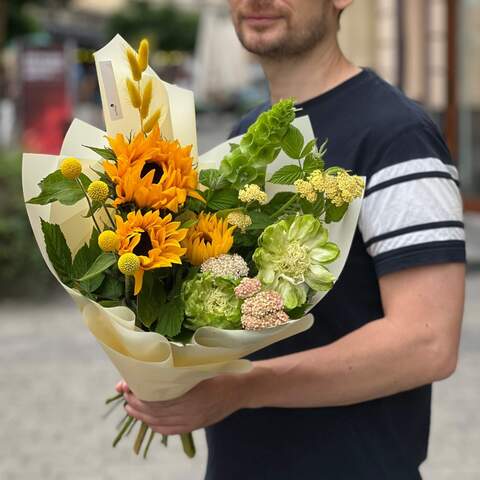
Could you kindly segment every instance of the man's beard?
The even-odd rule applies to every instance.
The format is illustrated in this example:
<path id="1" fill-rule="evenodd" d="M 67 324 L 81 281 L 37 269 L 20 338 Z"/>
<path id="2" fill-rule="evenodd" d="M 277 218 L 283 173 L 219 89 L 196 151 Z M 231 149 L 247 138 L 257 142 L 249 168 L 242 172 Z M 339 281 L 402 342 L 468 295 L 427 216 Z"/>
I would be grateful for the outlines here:
<path id="1" fill-rule="evenodd" d="M 288 58 L 304 54 L 311 50 L 323 40 L 327 32 L 327 24 L 325 16 L 320 10 L 316 16 L 311 16 L 305 21 L 300 29 L 295 29 L 289 25 L 286 30 L 283 36 L 270 41 L 258 40 L 248 41 L 248 35 L 244 35 L 241 27 L 237 28 L 237 34 L 240 41 L 246 50 L 261 57 L 275 59 Z M 269 3 L 268 0 L 253 0 L 252 4 L 264 5 Z"/>

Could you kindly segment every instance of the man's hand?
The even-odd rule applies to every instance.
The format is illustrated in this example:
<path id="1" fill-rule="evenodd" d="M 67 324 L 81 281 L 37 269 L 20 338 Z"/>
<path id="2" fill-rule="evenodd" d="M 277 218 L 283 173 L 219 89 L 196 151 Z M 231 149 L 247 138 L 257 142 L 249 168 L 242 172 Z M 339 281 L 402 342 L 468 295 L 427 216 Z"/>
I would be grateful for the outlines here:
<path id="1" fill-rule="evenodd" d="M 170 401 L 147 402 L 138 399 L 130 390 L 125 382 L 119 382 L 116 387 L 117 392 L 124 394 L 127 404 L 124 409 L 131 416 L 145 423 L 154 431 L 166 435 L 187 433 L 216 423 L 242 407 L 243 392 L 239 385 L 238 376 L 228 375 L 216 377 L 202 382 L 181 397 Z"/>

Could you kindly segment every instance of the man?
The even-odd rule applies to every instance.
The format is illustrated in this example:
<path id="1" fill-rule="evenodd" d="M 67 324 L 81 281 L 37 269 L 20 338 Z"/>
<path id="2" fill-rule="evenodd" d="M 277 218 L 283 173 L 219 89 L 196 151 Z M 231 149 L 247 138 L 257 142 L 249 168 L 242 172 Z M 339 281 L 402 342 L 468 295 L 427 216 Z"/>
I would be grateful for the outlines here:
<path id="1" fill-rule="evenodd" d="M 271 102 L 294 96 L 303 114 L 309 115 L 319 143 L 328 138 L 327 164 L 339 165 L 368 178 L 360 222 L 345 269 L 332 291 L 313 311 L 316 321 L 311 330 L 278 343 L 256 354 L 253 372 L 240 376 L 223 376 L 202 383 L 177 401 L 142 403 L 121 383 L 118 388 L 126 394 L 128 412 L 164 434 L 184 433 L 206 426 L 209 451 L 207 480 L 246 479 L 405 480 L 420 479 L 419 466 L 426 457 L 429 431 L 431 383 L 447 377 L 455 370 L 464 297 L 464 241 L 461 201 L 457 186 L 458 178 L 444 141 L 427 114 L 370 70 L 357 68 L 345 59 L 337 43 L 338 17 L 352 0 L 230 0 L 233 22 L 243 46 L 258 56 L 270 85 Z M 267 103 L 243 119 L 233 134 L 243 133 L 261 111 L 269 107 Z"/>

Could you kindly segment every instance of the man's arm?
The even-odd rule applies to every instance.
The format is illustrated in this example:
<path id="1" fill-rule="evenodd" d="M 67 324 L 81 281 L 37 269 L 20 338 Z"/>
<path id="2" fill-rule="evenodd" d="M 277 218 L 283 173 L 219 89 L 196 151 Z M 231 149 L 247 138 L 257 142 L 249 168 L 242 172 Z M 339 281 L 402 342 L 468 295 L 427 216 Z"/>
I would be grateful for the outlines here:
<path id="1" fill-rule="evenodd" d="M 129 414 L 147 423 L 156 431 L 166 434 L 189 432 L 217 422 L 240 408 L 255 408 L 268 406 L 285 407 L 319 407 L 351 404 L 389 395 L 445 378 L 453 372 L 456 365 L 464 298 L 464 284 L 465 266 L 459 262 L 411 269 L 383 276 L 379 281 L 385 317 L 371 322 L 328 346 L 256 363 L 252 372 L 244 375 L 226 375 L 202 382 L 181 398 L 165 402 L 143 402 L 135 397 L 124 383 L 117 385 L 118 392 L 124 392 L 128 404 L 126 408 Z"/>
<path id="2" fill-rule="evenodd" d="M 281 407 L 305 407 L 347 405 L 397 393 L 448 377 L 455 370 L 457 359 L 461 322 L 463 314 L 465 266 L 460 263 L 454 263 L 414 268 L 386 275 L 379 280 L 385 317 L 371 322 L 329 345 L 311 350 L 256 363 L 253 371 L 246 380 L 249 393 L 246 404 L 250 407 L 276 406 Z"/>

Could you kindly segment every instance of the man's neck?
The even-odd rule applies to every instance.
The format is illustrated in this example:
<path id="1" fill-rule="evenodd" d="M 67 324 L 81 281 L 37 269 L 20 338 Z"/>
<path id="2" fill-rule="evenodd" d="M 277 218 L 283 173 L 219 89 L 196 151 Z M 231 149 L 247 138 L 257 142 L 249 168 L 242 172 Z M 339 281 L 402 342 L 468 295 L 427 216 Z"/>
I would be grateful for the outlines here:
<path id="1" fill-rule="evenodd" d="M 279 59 L 259 58 L 269 84 L 272 103 L 276 102 L 282 99 L 293 97 L 297 103 L 301 103 L 324 93 L 359 73 L 361 69 L 352 64 L 346 59 L 335 41 L 328 44 L 320 44 L 314 49 L 303 54 L 288 58 Z"/>

